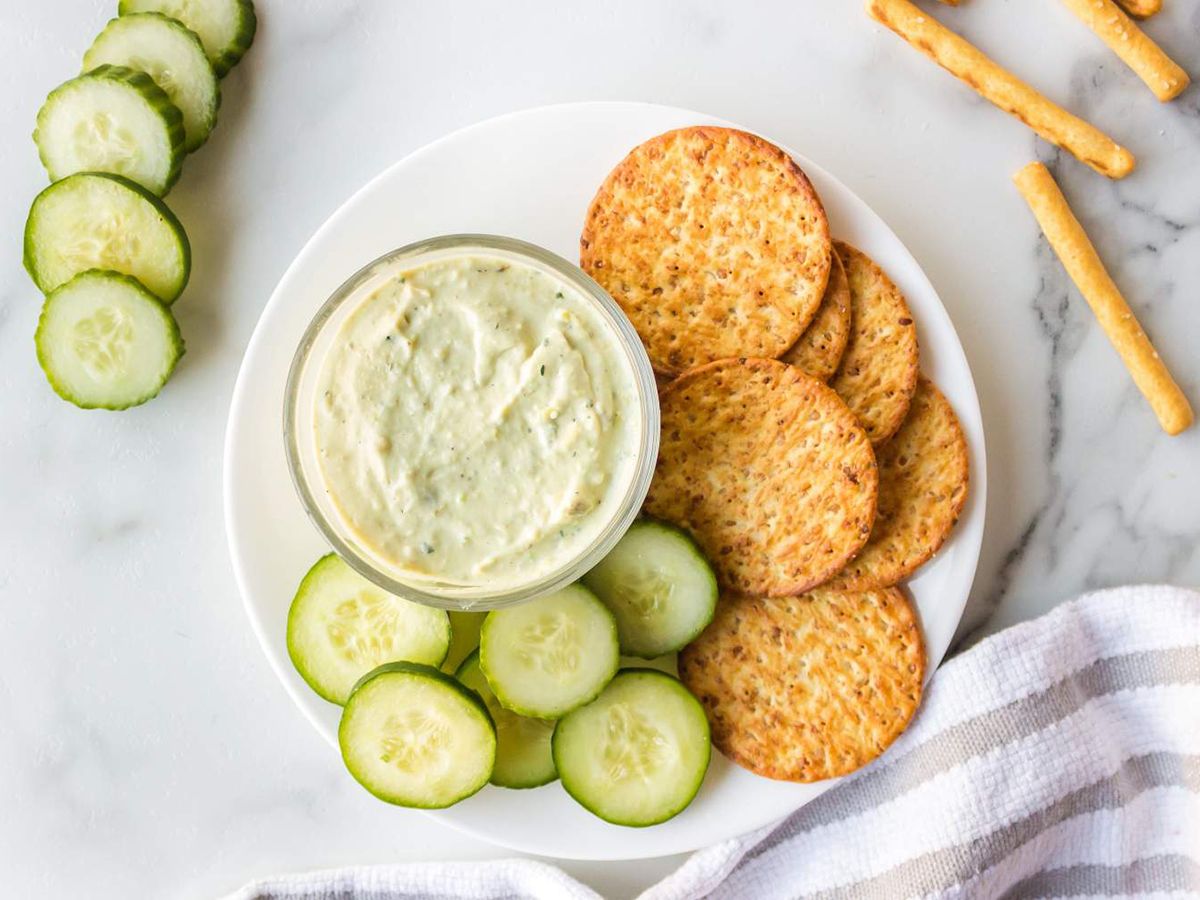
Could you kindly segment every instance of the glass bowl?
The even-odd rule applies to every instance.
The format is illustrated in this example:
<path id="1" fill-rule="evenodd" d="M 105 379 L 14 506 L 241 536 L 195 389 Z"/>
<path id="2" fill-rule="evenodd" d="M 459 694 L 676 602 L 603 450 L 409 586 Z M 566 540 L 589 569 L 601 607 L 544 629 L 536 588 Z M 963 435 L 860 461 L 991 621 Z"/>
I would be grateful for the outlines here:
<path id="1" fill-rule="evenodd" d="M 452 610 L 488 610 L 515 604 L 558 589 L 576 580 L 600 561 L 622 536 L 637 515 L 648 489 L 656 461 L 660 430 L 658 398 L 652 367 L 635 329 L 611 297 L 578 267 L 539 246 L 503 236 L 463 234 L 430 238 L 386 253 L 354 274 L 338 288 L 313 317 L 294 355 L 286 386 L 283 423 L 286 452 L 292 479 L 306 512 L 339 556 L 366 578 L 386 591 L 416 602 Z M 613 513 L 583 550 L 551 572 L 526 583 L 496 589 L 439 582 L 425 578 L 408 580 L 378 562 L 344 523 L 326 488 L 319 464 L 313 422 L 313 411 L 323 362 L 347 319 L 360 304 L 351 302 L 375 279 L 382 283 L 393 276 L 398 266 L 413 268 L 438 260 L 474 254 L 503 258 L 541 270 L 575 287 L 586 301 L 590 301 L 628 360 L 638 397 L 631 407 L 638 417 L 638 444 L 624 496 L 613 507 Z"/>

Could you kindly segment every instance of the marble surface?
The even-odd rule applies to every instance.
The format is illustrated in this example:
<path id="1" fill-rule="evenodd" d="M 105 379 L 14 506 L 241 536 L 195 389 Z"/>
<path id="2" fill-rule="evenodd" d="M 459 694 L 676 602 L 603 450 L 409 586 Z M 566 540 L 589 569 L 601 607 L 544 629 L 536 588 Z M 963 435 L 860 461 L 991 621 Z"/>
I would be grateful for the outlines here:
<path id="1" fill-rule="evenodd" d="M 991 494 L 983 556 L 962 635 L 967 639 L 1039 613 L 1087 588 L 1133 581 L 1200 582 L 1200 430 L 1165 438 L 1043 240 L 1008 178 L 1034 156 L 1050 163 L 1109 266 L 1192 399 L 1200 401 L 1200 269 L 1200 94 L 1194 89 L 1164 106 L 1061 6 L 1034 0 L 975 0 L 932 11 L 1060 101 L 1113 133 L 1140 157 L 1134 175 L 1114 184 L 1055 152 L 869 21 L 856 3 L 621 0 L 604 4 L 259 0 L 261 33 L 246 61 L 225 80 L 220 126 L 169 197 L 193 239 L 194 279 L 176 309 L 190 349 L 171 384 L 155 402 L 125 414 L 81 413 L 58 400 L 43 382 L 31 345 L 40 300 L 18 263 L 26 205 L 45 180 L 28 135 L 43 95 L 75 70 L 80 55 L 116 4 L 91 0 L 43 0 L 0 9 L 0 243 L 0 467 L 0 803 L 0 885 L 5 896 L 212 898 L 251 878 L 279 871 L 404 859 L 495 857 L 504 852 L 445 830 L 419 814 L 386 808 L 357 788 L 277 685 L 253 639 L 231 576 L 221 519 L 221 454 L 226 411 L 242 351 L 271 288 L 308 236 L 347 195 L 396 158 L 453 128 L 518 108 L 581 99 L 643 99 L 702 109 L 778 137 L 831 169 L 885 217 L 923 264 L 951 312 L 974 369 L 987 425 Z M 1148 28 L 1189 70 L 1200 73 L 1200 2 L 1172 0 Z M 624 864 L 565 864 L 608 896 L 629 896 L 679 863 L 671 859 Z"/>

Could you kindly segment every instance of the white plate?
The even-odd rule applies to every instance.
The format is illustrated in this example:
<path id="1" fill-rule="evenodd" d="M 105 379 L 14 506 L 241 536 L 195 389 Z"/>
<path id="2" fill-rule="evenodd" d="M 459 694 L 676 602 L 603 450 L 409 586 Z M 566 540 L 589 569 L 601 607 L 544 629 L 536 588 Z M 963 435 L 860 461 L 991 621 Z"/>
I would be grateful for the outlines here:
<path id="1" fill-rule="evenodd" d="M 272 666 L 301 710 L 335 748 L 339 708 L 315 696 L 290 666 L 285 643 L 286 613 L 297 583 L 313 561 L 328 549 L 306 516 L 289 479 L 282 436 L 283 388 L 292 354 L 313 313 L 345 278 L 382 253 L 419 239 L 443 233 L 480 232 L 521 237 L 576 261 L 583 214 L 598 184 L 630 148 L 655 134 L 684 125 L 725 122 L 684 109 L 605 101 L 540 108 L 486 121 L 442 138 L 393 165 L 354 195 L 317 231 L 281 279 L 251 338 L 234 392 L 226 440 L 225 471 L 226 523 L 234 568 L 249 617 Z M 669 822 L 639 830 L 607 824 L 577 806 L 557 783 L 525 792 L 489 787 L 451 809 L 429 813 L 441 822 L 488 841 L 529 853 L 576 859 L 630 859 L 687 851 L 741 834 L 780 819 L 833 784 L 797 785 L 767 780 L 738 769 L 716 753 L 704 784 L 693 805 Z M 831 174 L 799 154 L 793 154 L 821 194 L 835 235 L 860 247 L 882 265 L 905 293 L 918 324 L 923 370 L 941 386 L 959 414 L 971 449 L 972 494 L 951 540 L 908 586 L 921 614 L 931 671 L 944 655 L 966 603 L 979 555 L 985 506 L 984 438 L 978 402 L 968 365 L 950 319 L 921 268 L 884 222 Z M 335 750 L 329 766 L 341 766 Z"/>

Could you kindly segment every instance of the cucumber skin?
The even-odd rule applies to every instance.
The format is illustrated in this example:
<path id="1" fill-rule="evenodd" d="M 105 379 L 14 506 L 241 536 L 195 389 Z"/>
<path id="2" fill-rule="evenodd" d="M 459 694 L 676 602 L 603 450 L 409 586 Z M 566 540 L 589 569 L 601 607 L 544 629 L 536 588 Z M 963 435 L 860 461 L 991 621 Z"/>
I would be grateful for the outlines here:
<path id="1" fill-rule="evenodd" d="M 698 637 L 714 618 L 719 597 L 719 586 L 712 565 L 688 532 L 675 525 L 653 517 L 640 516 L 630 528 L 651 527 L 672 532 L 680 536 L 690 544 L 698 559 L 704 564 L 710 578 L 712 599 L 706 620 L 687 638 L 676 645 L 657 648 L 657 652 L 641 652 L 622 643 L 621 650 L 623 654 L 643 660 L 652 660 L 665 655 L 678 652 Z M 588 583 L 588 573 L 584 574 L 582 582 L 600 598 L 600 593 Z"/>
<path id="2" fill-rule="evenodd" d="M 99 409 L 109 411 L 120 411 L 141 405 L 156 397 L 170 379 L 179 360 L 186 353 L 186 346 L 177 323 L 168 306 L 145 287 L 135 277 L 109 270 L 90 269 L 81 272 L 54 290 L 47 296 L 40 315 L 35 333 L 35 348 L 39 366 L 51 387 L 59 397 L 82 409 Z M 76 279 L 97 273 L 122 280 L 137 288 L 162 309 L 176 353 L 172 367 L 167 376 L 155 391 L 135 401 L 122 405 L 91 404 L 78 401 L 58 382 L 48 367 L 43 352 L 41 338 L 50 303 L 57 292 L 70 286 Z"/>
<path id="3" fill-rule="evenodd" d="M 477 694 L 451 676 L 431 666 L 403 661 L 381 664 L 358 680 L 348 696 L 345 709 L 348 709 L 355 693 L 374 678 L 394 673 L 408 674 L 429 677 L 451 687 L 462 697 L 473 704 L 495 735 L 495 725 L 485 704 Z M 347 763 L 346 768 L 359 784 L 376 798 L 393 805 L 417 809 L 442 809 L 456 804 L 475 794 L 490 782 L 486 780 L 472 791 L 446 804 L 427 805 L 399 803 L 393 798 L 381 795 L 359 779 Z M 342 726 L 339 722 L 339 750 L 341 750 L 341 736 Z M 492 765 L 495 758 L 495 740 L 493 740 Z M 345 721 L 345 710 L 341 721 Z"/>
<path id="4" fill-rule="evenodd" d="M 622 822 L 605 816 L 593 809 L 582 799 L 573 792 L 567 778 L 562 777 L 563 771 L 558 740 L 560 727 L 565 718 L 559 720 L 552 738 L 552 756 L 564 789 L 579 805 L 602 820 L 618 826 L 636 828 L 650 827 L 669 820 L 687 808 L 695 798 L 706 776 L 712 758 L 711 728 L 702 705 L 679 679 L 661 670 L 643 667 L 628 667 L 620 670 L 609 683 L 611 685 L 624 675 L 649 675 L 670 681 L 694 703 L 700 712 L 700 719 L 704 722 L 707 739 L 707 751 L 704 765 L 692 791 L 680 806 L 654 821 L 635 823 Z"/>
<path id="5" fill-rule="evenodd" d="M 576 582 L 567 587 L 580 589 L 587 593 L 606 614 L 610 623 L 613 641 L 617 648 L 612 675 L 592 694 L 568 709 L 546 714 L 532 711 L 527 708 L 516 705 L 507 697 L 500 692 L 489 676 L 480 653 L 480 669 L 501 706 L 513 712 L 530 718 L 551 719 L 560 719 L 571 711 L 587 704 L 600 695 L 620 670 L 620 649 L 616 621 L 611 612 L 593 592 L 580 583 Z M 504 610 L 496 610 L 487 614 L 480 632 L 480 649 L 483 645 L 493 614 Z"/>
<path id="6" fill-rule="evenodd" d="M 222 98 L 219 82 L 220 77 L 214 69 L 214 75 L 217 79 L 217 85 L 214 97 L 214 105 L 212 110 L 211 119 L 207 133 L 197 142 L 191 143 L 185 129 L 184 155 L 186 155 L 196 151 L 208 141 L 217 124 Z M 203 46 L 198 37 L 192 30 L 178 20 L 157 12 L 132 13 L 129 15 L 150 17 L 161 19 L 168 23 L 174 28 L 179 28 L 189 36 L 203 53 Z M 121 20 L 119 15 L 116 19 L 111 19 L 93 42 L 93 46 L 113 23 Z M 90 46 L 84 57 L 85 74 L 88 70 L 86 60 L 92 48 Z M 208 60 L 207 53 L 203 57 Z M 210 68 L 213 63 L 209 62 Z"/>
<path id="7" fill-rule="evenodd" d="M 166 122 L 172 148 L 170 168 L 160 195 L 139 184 L 138 187 L 155 197 L 165 196 L 180 176 L 183 160 L 186 155 L 182 114 L 162 89 L 146 73 L 125 67 L 104 64 L 67 81 L 50 92 L 38 113 L 37 122 L 32 136 L 38 151 L 39 159 L 49 175 L 50 167 L 39 141 L 42 118 L 56 93 L 79 79 L 102 78 L 128 84 L 137 90 Z M 57 180 L 50 176 L 53 184 L 75 175 L 84 173 L 74 172 Z M 123 177 L 116 173 L 92 173 L 97 174 L 110 174 L 116 177 Z"/>
<path id="8" fill-rule="evenodd" d="M 443 672 L 438 668 L 425 664 L 406 661 L 395 661 L 379 665 L 361 677 L 351 689 L 347 699 L 352 698 L 357 691 L 372 679 L 381 675 L 396 672 L 410 674 L 426 675 L 451 686 L 470 700 L 484 715 L 489 722 L 493 722 L 486 705 L 477 693 L 462 684 L 453 676 Z"/>
<path id="9" fill-rule="evenodd" d="M 257 29 L 257 14 L 252 0 L 237 0 L 240 16 L 239 28 L 234 36 L 233 43 L 215 59 L 209 58 L 218 78 L 223 78 L 241 59 L 253 44 Z M 122 15 L 151 10 L 135 8 L 133 0 L 119 0 L 118 15 Z"/>
<path id="10" fill-rule="evenodd" d="M 257 17 L 255 8 L 252 0 L 238 0 L 241 16 L 240 26 L 231 49 L 224 52 L 214 66 L 219 78 L 224 77 L 233 67 L 237 65 L 252 45 L 257 32 Z"/>
<path id="11" fill-rule="evenodd" d="M 45 293 L 50 293 L 35 272 L 32 226 L 34 212 L 41 197 L 56 189 L 63 189 L 71 179 L 83 177 L 96 177 L 109 179 L 133 191 L 149 202 L 170 227 L 180 243 L 183 271 L 183 277 L 176 294 L 169 298 L 157 298 L 169 308 L 185 288 L 190 278 L 191 266 L 191 251 L 190 242 L 184 227 L 162 199 L 135 182 L 122 176 L 104 172 L 79 172 L 48 185 L 34 199 L 27 217 L 23 238 L 23 265 L 38 289 Z"/>
<path id="12" fill-rule="evenodd" d="M 553 773 L 542 780 L 518 783 L 506 783 L 496 780 L 494 774 L 490 783 L 507 789 L 522 790 L 540 787 L 558 780 L 558 774 L 556 768 Z M 479 651 L 476 649 L 466 657 L 453 673 L 456 679 L 473 663 L 478 665 Z M 479 696 L 474 690 L 460 681 L 466 689 Z M 486 680 L 480 665 L 480 674 Z M 487 703 L 480 697 L 481 702 Z"/>
<path id="13" fill-rule="evenodd" d="M 466 612 L 458 610 L 448 610 L 448 616 L 451 627 L 451 638 L 446 657 L 442 663 L 441 668 L 449 674 L 456 675 L 469 658 L 478 651 L 480 634 L 482 627 L 482 620 L 486 617 L 486 613 Z M 461 653 L 463 647 L 455 645 L 460 636 L 460 630 L 456 624 L 456 614 L 475 615 L 480 615 L 479 627 L 476 631 L 471 649 L 460 657 L 452 660 L 452 654 Z"/>
<path id="14" fill-rule="evenodd" d="M 381 669 L 394 663 L 384 664 L 368 672 L 355 683 L 344 701 L 327 693 L 311 678 L 306 666 L 299 661 L 299 657 L 294 648 L 294 613 L 297 608 L 296 599 L 302 595 L 308 582 L 321 574 L 321 567 L 332 559 L 339 559 L 336 553 L 329 552 L 317 560 L 306 573 L 297 588 L 289 608 L 286 626 L 286 642 L 289 658 L 295 670 L 312 690 L 323 699 L 338 706 L 344 706 L 353 692 Z M 439 666 L 444 662 L 449 650 L 450 641 L 447 641 L 446 653 L 439 662 Z M 411 663 L 407 661 L 400 661 L 410 665 L 426 665 L 421 663 Z"/>

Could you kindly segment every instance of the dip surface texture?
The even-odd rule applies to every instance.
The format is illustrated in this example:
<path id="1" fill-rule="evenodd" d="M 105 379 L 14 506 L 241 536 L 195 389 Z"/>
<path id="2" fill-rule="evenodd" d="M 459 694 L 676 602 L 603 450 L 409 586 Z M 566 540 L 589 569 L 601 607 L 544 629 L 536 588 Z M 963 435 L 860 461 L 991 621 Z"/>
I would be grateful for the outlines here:
<path id="1" fill-rule="evenodd" d="M 589 298 L 567 282 L 532 265 L 484 253 L 437 259 L 406 270 L 398 263 L 382 283 L 373 277 L 349 303 L 355 305 L 321 364 L 314 416 L 315 440 L 325 487 L 353 540 L 401 581 L 502 588 L 532 583 L 578 558 L 616 516 L 634 474 L 641 427 L 634 370 L 615 332 Z"/>

